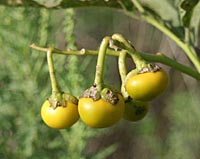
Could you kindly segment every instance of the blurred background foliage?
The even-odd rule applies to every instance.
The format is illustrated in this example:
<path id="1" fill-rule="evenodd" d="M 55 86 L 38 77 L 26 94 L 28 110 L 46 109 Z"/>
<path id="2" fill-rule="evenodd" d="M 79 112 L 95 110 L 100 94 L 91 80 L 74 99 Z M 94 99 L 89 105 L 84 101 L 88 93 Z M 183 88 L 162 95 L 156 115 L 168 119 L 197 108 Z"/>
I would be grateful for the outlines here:
<path id="1" fill-rule="evenodd" d="M 133 43 L 136 48 L 141 51 L 155 53 L 159 51 L 163 52 L 168 56 L 180 62 L 192 67 L 191 63 L 179 48 L 168 38 L 152 26 L 141 21 L 129 18 L 122 12 L 107 8 L 79 8 L 74 10 L 68 9 L 51 10 L 42 8 L 20 7 L 12 7 L 0 6 L 0 109 L 0 158 L 5 159 L 47 159 L 51 158 L 66 159 L 148 159 L 169 159 L 173 158 L 192 159 L 198 159 L 200 155 L 199 151 L 200 147 L 200 115 L 200 101 L 199 82 L 169 67 L 162 65 L 170 74 L 170 84 L 166 92 L 156 100 L 151 103 L 151 109 L 149 113 L 143 120 L 136 123 L 129 123 L 123 120 L 113 127 L 104 129 L 93 129 L 86 126 L 80 121 L 71 128 L 66 130 L 56 130 L 48 128 L 42 121 L 40 115 L 40 108 L 42 103 L 51 93 L 50 83 L 45 53 L 28 48 L 32 42 L 44 47 L 52 45 L 60 49 L 79 49 L 83 48 L 90 49 L 97 49 L 103 37 L 117 32 L 122 34 Z M 72 93 L 78 97 L 82 92 L 92 84 L 94 77 L 96 57 L 92 56 L 79 57 L 73 56 L 54 55 L 54 59 L 57 77 L 60 85 L 63 91 Z M 107 56 L 106 61 L 105 73 L 104 77 L 106 83 L 120 87 L 120 80 L 117 67 L 117 58 Z M 177 25 L 177 30 L 180 23 L 178 19 L 177 9 L 170 0 L 165 10 L 169 14 L 164 14 L 162 9 L 157 11 L 167 19 L 171 19 L 174 26 Z M 134 66 L 131 61 L 127 60 L 127 65 L 130 70 Z M 199 37 L 196 23 L 194 36 Z M 199 46 L 198 39 L 194 38 L 194 42 Z M 159 9 L 158 4 L 154 3 L 156 8 Z"/>

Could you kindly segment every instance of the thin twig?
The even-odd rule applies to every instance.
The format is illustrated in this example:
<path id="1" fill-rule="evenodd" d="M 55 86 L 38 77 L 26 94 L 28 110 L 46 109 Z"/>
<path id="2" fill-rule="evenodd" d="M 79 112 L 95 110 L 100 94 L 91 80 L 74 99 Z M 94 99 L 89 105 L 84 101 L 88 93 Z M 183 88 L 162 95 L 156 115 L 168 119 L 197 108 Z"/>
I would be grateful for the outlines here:
<path id="1" fill-rule="evenodd" d="M 139 52 L 142 57 L 145 60 L 149 62 L 156 62 L 161 63 L 173 68 L 198 80 L 200 80 L 200 73 L 199 73 L 193 69 L 174 60 L 161 53 L 155 54 L 157 55 L 153 54 Z M 65 50 L 60 50 L 56 48 L 52 47 L 51 48 L 53 53 L 64 55 L 76 55 L 80 56 L 87 55 L 98 55 L 98 51 L 96 50 L 88 50 L 84 49 L 78 50 L 69 50 L 71 49 Z M 44 52 L 46 52 L 50 49 L 48 48 L 46 48 L 40 47 L 34 44 L 30 45 L 31 48 Z M 119 52 L 117 51 L 112 50 L 108 48 L 106 54 L 112 56 L 119 56 Z"/>

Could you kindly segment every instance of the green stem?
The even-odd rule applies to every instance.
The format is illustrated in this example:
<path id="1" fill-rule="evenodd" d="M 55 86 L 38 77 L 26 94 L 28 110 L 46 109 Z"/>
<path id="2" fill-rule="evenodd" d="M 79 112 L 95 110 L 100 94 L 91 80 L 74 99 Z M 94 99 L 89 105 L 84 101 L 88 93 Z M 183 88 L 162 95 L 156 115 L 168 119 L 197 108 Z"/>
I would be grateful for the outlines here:
<path id="1" fill-rule="evenodd" d="M 156 21 L 155 19 L 151 18 L 147 18 L 147 20 L 149 23 L 153 25 L 168 36 L 169 37 L 181 48 L 183 49 L 183 50 L 192 62 L 196 68 L 199 73 L 200 73 L 200 62 L 198 57 L 195 52 L 191 47 L 189 44 L 185 43 L 182 41 L 165 26 Z"/>
<path id="2" fill-rule="evenodd" d="M 125 81 L 127 73 L 126 64 L 125 65 L 126 60 L 126 56 L 127 52 L 126 50 L 122 50 L 119 54 L 118 62 L 118 66 L 121 79 L 121 92 L 124 98 L 128 98 L 128 94 L 125 89 Z"/>
<path id="3" fill-rule="evenodd" d="M 88 50 L 83 48 L 80 50 L 73 50 L 69 49 L 65 50 L 60 50 L 56 48 L 51 47 L 53 51 L 53 53 L 64 55 L 75 55 L 79 56 L 88 55 L 95 55 L 95 57 L 98 53 L 98 51 L 96 50 Z M 31 44 L 30 47 L 37 50 L 44 52 L 47 52 L 49 48 L 46 48 L 40 47 L 34 44 Z M 119 53 L 113 50 L 108 49 L 106 53 L 107 55 L 114 56 L 119 56 Z"/>
<path id="4" fill-rule="evenodd" d="M 184 73 L 198 80 L 200 80 L 200 73 L 199 73 L 187 66 L 177 62 L 174 60 L 168 57 L 161 53 L 157 53 L 157 55 L 148 54 L 144 53 L 141 53 L 141 55 L 145 60 L 153 62 L 158 62 L 164 64 L 180 71 L 183 73 Z"/>
<path id="5" fill-rule="evenodd" d="M 154 55 L 156 54 L 144 53 L 140 52 L 139 54 L 141 55 L 143 59 L 149 62 L 157 62 L 161 63 L 178 70 L 198 80 L 200 80 L 200 73 L 199 73 L 191 68 L 176 61 L 162 54 Z M 96 50 L 89 50 L 83 49 L 75 51 L 73 50 L 67 50 L 63 51 L 55 48 L 51 48 L 53 53 L 54 53 L 62 55 L 76 55 L 80 56 L 87 55 L 91 55 L 95 56 L 98 55 L 98 51 Z M 33 43 L 30 47 L 43 52 L 47 52 L 49 49 L 50 48 L 45 48 L 37 46 L 34 44 Z M 112 56 L 119 56 L 119 52 L 108 49 L 107 50 L 106 54 Z"/>
<path id="6" fill-rule="evenodd" d="M 60 93 L 60 90 L 59 90 L 57 82 L 55 73 L 54 68 L 52 57 L 52 50 L 54 49 L 50 48 L 49 48 L 47 52 L 47 58 L 49 73 L 51 82 L 52 90 L 52 95 L 54 95 Z"/>
<path id="7" fill-rule="evenodd" d="M 168 29 L 165 25 L 158 21 L 153 17 L 145 12 L 144 8 L 142 6 L 138 1 L 139 0 L 132 0 L 133 3 L 137 8 L 142 15 L 142 17 L 145 21 L 149 23 L 158 29 L 165 34 L 175 42 L 179 47 L 183 49 L 183 50 L 192 62 L 196 68 L 199 73 L 200 73 L 200 61 L 194 50 L 191 45 L 189 45 L 186 43 L 185 43 L 178 37 Z M 134 17 L 132 13 L 128 12 L 128 14 L 132 17 Z"/>
<path id="8" fill-rule="evenodd" d="M 132 0 L 132 2 L 139 11 L 141 13 L 145 13 L 145 10 L 140 4 L 137 0 Z"/>
<path id="9" fill-rule="evenodd" d="M 148 67 L 148 63 L 144 60 L 136 50 L 122 35 L 118 34 L 113 34 L 112 38 L 114 45 L 115 45 L 121 49 L 123 49 L 127 50 L 130 55 L 134 61 L 135 65 L 136 63 L 136 67 L 139 71 L 140 70 L 145 67 Z"/>
<path id="10" fill-rule="evenodd" d="M 104 38 L 101 43 L 99 50 L 98 58 L 97 60 L 96 71 L 94 83 L 97 87 L 98 91 L 101 91 L 103 86 L 103 72 L 105 57 L 108 46 L 109 45 L 110 37 L 104 37 Z"/>

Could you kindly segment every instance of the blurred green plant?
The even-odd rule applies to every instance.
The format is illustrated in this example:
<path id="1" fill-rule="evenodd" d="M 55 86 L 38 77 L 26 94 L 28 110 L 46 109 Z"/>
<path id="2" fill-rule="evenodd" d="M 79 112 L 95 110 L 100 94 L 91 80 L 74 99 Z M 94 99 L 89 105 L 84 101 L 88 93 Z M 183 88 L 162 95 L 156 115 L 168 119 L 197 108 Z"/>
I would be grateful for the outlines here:
<path id="1" fill-rule="evenodd" d="M 45 46 L 52 43 L 59 47 L 76 49 L 75 45 L 73 11 L 55 10 L 34 8 L 8 7 L 0 6 L 0 17 L 1 21 L 0 28 L 0 71 L 0 158 L 38 159 L 57 158 L 61 159 L 72 158 L 103 158 L 111 154 L 117 149 L 116 145 L 110 145 L 96 154 L 87 152 L 87 142 L 91 137 L 106 133 L 108 130 L 102 130 L 94 131 L 88 128 L 80 122 L 74 125 L 71 129 L 58 131 L 50 129 L 43 124 L 40 117 L 40 106 L 43 101 L 50 93 L 50 85 L 46 63 L 46 55 L 27 47 L 33 42 L 37 42 L 41 46 Z M 131 149 L 130 154 L 135 154 L 128 158 L 149 158 L 173 158 L 194 159 L 199 158 L 199 115 L 199 100 L 200 94 L 198 90 L 192 91 L 193 86 L 181 92 L 175 91 L 176 94 L 168 93 L 169 97 L 161 100 L 167 103 L 167 109 L 162 111 L 168 119 L 170 125 L 166 132 L 164 138 L 160 136 L 158 128 L 161 121 L 158 118 L 155 113 L 150 113 L 145 120 L 137 124 L 132 124 L 128 125 L 132 136 L 135 138 L 132 150 L 130 145 L 125 145 L 123 152 Z M 0 4 L 7 5 L 21 5 L 51 8 L 63 8 L 85 6 L 109 7 L 119 9 L 131 17 L 147 22 L 154 26 L 177 43 L 177 45 L 183 49 L 194 64 L 194 68 L 199 71 L 199 55 L 198 51 L 200 10 L 200 5 L 199 1 L 185 0 L 154 0 L 128 1 L 124 0 L 118 1 L 112 0 L 107 3 L 106 1 L 79 1 L 75 3 L 71 1 L 52 1 L 48 3 L 38 0 L 39 4 L 35 1 L 11 1 L 0 1 Z M 63 90 L 67 91 L 77 96 L 85 88 L 91 84 L 92 76 L 87 76 L 87 80 L 84 80 L 86 74 L 84 72 L 89 64 L 93 64 L 93 58 L 82 59 L 75 56 L 55 56 L 55 65 L 60 85 L 64 87 Z M 112 34 L 111 29 L 107 32 Z M 149 43 L 145 39 L 144 43 Z M 194 86 L 199 87 L 199 83 Z"/>
<path id="2" fill-rule="evenodd" d="M 45 54 L 41 54 L 34 50 L 30 50 L 29 46 L 32 41 L 37 41 L 39 44 L 44 46 L 51 42 L 55 35 L 52 32 L 53 26 L 58 20 L 52 19 L 55 14 L 47 9 L 25 8 L 11 8 L 0 6 L 0 20 L 1 18 L 0 33 L 0 59 L 1 63 L 0 68 L 0 121 L 0 158 L 36 159 L 40 158 L 44 159 L 51 158 L 67 159 L 88 158 L 103 158 L 113 152 L 117 148 L 111 145 L 95 154 L 88 155 L 86 150 L 87 140 L 93 136 L 97 136 L 99 132 L 103 133 L 107 130 L 97 131 L 88 128 L 80 121 L 70 129 L 58 131 L 49 129 L 41 120 L 40 113 L 40 107 L 45 98 L 49 97 L 50 91 L 50 84 Z M 79 67 L 81 62 L 77 57 L 73 56 L 69 57 L 59 56 L 55 58 L 56 69 L 58 74 L 59 81 L 64 90 L 76 95 L 79 95 L 90 80 L 86 81 L 83 81 L 83 76 L 79 71 Z M 72 9 L 58 13 L 64 17 L 62 27 L 59 31 L 63 32 L 65 36 L 64 39 L 67 48 L 76 49 L 73 33 L 74 23 Z M 65 74 L 62 72 L 68 72 Z"/>
<path id="3" fill-rule="evenodd" d="M 198 33 L 199 27 L 198 27 L 200 19 L 199 13 L 200 9 L 200 4 L 198 0 L 178 0 L 174 1 L 162 0 L 163 1 L 155 0 L 150 1 L 146 0 L 139 1 L 137 0 L 121 0 L 117 1 L 113 0 L 107 1 L 92 0 L 86 1 L 78 1 L 74 2 L 66 0 L 53 1 L 49 1 L 43 0 L 45 1 L 34 1 L 18 3 L 16 0 L 11 3 L 7 2 L 0 3 L 0 4 L 13 5 L 24 5 L 37 6 L 51 8 L 64 8 L 92 6 L 95 7 L 106 7 L 110 8 L 121 9 L 124 13 L 133 18 L 139 19 L 143 20 L 148 23 L 155 27 L 166 35 L 176 43 L 184 52 L 193 64 L 197 71 L 200 73 L 200 62 L 199 58 L 197 54 L 198 46 Z"/>
<path id="4" fill-rule="evenodd" d="M 170 131 L 167 142 L 167 147 L 168 147 L 165 151 L 165 159 L 169 159 L 173 157 L 174 156 L 176 156 L 176 158 L 189 159 L 199 158 L 200 140 L 200 134 L 198 133 L 200 130 L 199 124 L 200 124 L 199 108 L 200 104 L 199 96 L 200 94 L 199 89 L 194 89 L 187 92 L 180 92 L 180 93 L 173 96 L 169 103 L 169 107 L 167 111 L 165 112 L 170 112 L 171 114 L 170 118 L 171 122 Z"/>
<path id="5" fill-rule="evenodd" d="M 163 110 L 165 116 L 168 117 L 169 125 L 165 125 L 161 128 L 165 129 L 165 135 L 158 135 L 159 123 L 158 118 L 152 114 L 141 123 L 132 127 L 132 131 L 141 142 L 146 145 L 145 150 L 146 154 L 141 158 L 168 159 L 174 158 L 191 159 L 195 159 L 199 158 L 199 147 L 200 149 L 199 141 L 200 137 L 199 132 L 199 124 L 200 120 L 199 111 L 200 100 L 199 102 L 200 93 L 198 89 L 192 89 L 194 90 L 180 92 L 168 98 L 167 103 L 168 107 Z M 167 123 L 162 123 L 165 124 Z"/>

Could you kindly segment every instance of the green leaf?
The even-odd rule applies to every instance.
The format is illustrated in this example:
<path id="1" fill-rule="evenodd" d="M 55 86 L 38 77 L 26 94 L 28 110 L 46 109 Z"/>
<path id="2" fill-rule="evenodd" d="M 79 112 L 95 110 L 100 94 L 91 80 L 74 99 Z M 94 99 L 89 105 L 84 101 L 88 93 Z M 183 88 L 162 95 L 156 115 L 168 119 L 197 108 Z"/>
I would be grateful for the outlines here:
<path id="1" fill-rule="evenodd" d="M 171 31 L 181 39 L 184 39 L 184 29 L 182 25 L 181 26 L 181 21 L 179 17 L 179 10 L 177 1 L 171 0 L 150 0 L 152 1 L 146 0 L 140 0 L 141 3 L 145 10 L 146 11 L 158 21 L 160 22 L 158 23 L 164 23 L 170 30 Z"/>
<path id="2" fill-rule="evenodd" d="M 200 0 L 184 0 L 181 4 L 181 8 L 185 10 L 186 11 L 187 11 L 193 8 L 199 1 Z"/>
<path id="3" fill-rule="evenodd" d="M 193 14 L 190 22 L 190 26 L 192 34 L 192 39 L 195 46 L 198 46 L 199 32 L 200 15 L 199 12 L 200 14 L 200 3 L 198 3 L 195 7 L 193 11 Z"/>
<path id="4" fill-rule="evenodd" d="M 152 16 L 159 21 L 163 18 L 156 12 L 156 11 L 151 8 L 147 6 L 143 6 L 146 11 L 150 14 L 152 15 L 150 16 Z"/>
<path id="5" fill-rule="evenodd" d="M 140 0 L 142 5 L 146 9 L 148 8 L 148 12 L 150 8 L 151 10 L 151 14 L 153 10 L 153 13 L 154 17 L 156 12 L 157 18 L 158 16 L 162 18 L 162 20 L 169 22 L 175 27 L 179 26 L 180 24 L 178 17 L 178 13 L 177 4 L 174 0 L 150 0 L 152 1 L 146 0 Z"/>
<path id="6" fill-rule="evenodd" d="M 199 0 L 186 0 L 182 2 L 181 5 L 180 5 L 183 10 L 185 10 L 185 13 L 183 17 L 182 18 L 183 25 L 188 28 L 190 27 L 191 17 L 192 19 L 193 11 L 194 7 L 198 4 Z"/>

